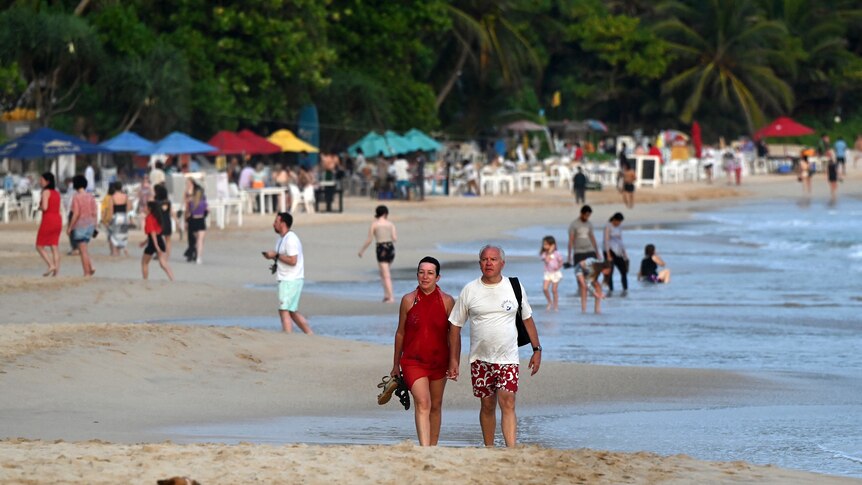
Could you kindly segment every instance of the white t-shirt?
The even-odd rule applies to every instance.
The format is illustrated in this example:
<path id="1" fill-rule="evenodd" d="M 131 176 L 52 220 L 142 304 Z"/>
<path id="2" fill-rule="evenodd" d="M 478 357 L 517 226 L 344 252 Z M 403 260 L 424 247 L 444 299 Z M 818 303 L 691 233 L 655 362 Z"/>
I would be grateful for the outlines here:
<path id="1" fill-rule="evenodd" d="M 85 168 L 85 172 L 84 174 L 87 181 L 87 185 L 86 190 L 92 192 L 96 189 L 95 172 L 94 168 L 90 164 Z"/>
<path id="2" fill-rule="evenodd" d="M 399 158 L 394 161 L 392 166 L 393 168 L 395 177 L 397 181 L 409 181 L 409 165 L 406 159 Z"/>
<path id="3" fill-rule="evenodd" d="M 161 184 L 165 182 L 166 178 L 165 172 L 161 169 L 157 168 L 153 168 L 150 172 L 150 184 L 155 185 Z"/>
<path id="4" fill-rule="evenodd" d="M 486 285 L 480 278 L 470 282 L 462 290 L 449 317 L 450 323 L 462 328 L 467 320 L 471 320 L 470 331 L 470 349 L 469 362 L 480 361 L 499 364 L 515 364 L 519 363 L 515 317 L 518 305 L 516 296 L 508 278 L 504 276 L 500 283 L 493 285 Z M 521 285 L 522 301 L 521 318 L 526 319 L 533 315 L 523 285 Z"/>
<path id="5" fill-rule="evenodd" d="M 279 239 L 276 245 L 276 253 L 280 255 L 292 256 L 297 255 L 297 260 L 296 265 L 291 266 L 279 260 L 277 264 L 277 280 L 282 281 L 296 280 L 304 278 L 304 263 L 302 247 L 301 243 L 297 235 L 290 230 L 284 237 Z"/>

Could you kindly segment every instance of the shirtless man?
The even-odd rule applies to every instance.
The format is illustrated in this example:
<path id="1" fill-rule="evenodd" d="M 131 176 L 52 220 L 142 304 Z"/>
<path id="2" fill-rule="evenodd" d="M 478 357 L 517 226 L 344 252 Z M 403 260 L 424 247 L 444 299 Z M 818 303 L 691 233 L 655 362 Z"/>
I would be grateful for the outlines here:
<path id="1" fill-rule="evenodd" d="M 637 179 L 636 173 L 633 167 L 629 164 L 625 168 L 622 175 L 623 179 L 623 202 L 627 208 L 634 208 L 634 199 L 635 183 Z"/>

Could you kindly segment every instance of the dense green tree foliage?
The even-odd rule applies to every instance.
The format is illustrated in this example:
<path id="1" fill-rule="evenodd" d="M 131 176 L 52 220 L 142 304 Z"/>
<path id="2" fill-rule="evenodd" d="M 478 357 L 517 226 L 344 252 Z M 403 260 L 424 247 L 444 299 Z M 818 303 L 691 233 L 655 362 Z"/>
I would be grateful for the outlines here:
<path id="1" fill-rule="evenodd" d="M 122 0 L 8 0 L 0 2 L 0 102 L 4 111 L 20 107 L 38 110 L 39 122 L 104 137 L 129 128 L 155 138 L 177 128 L 205 138 L 220 129 L 251 128 L 265 133 L 281 127 L 294 127 L 301 106 L 315 102 L 320 113 L 323 148 L 342 148 L 370 130 L 419 128 L 453 138 L 493 136 L 500 125 L 517 118 L 554 120 L 596 118 L 620 132 L 641 128 L 648 134 L 662 128 L 688 129 L 693 119 L 701 122 L 706 136 L 748 134 L 776 115 L 798 116 L 817 127 L 834 127 L 838 115 L 846 127 L 860 125 L 862 96 L 862 7 L 852 0 L 409 0 Z"/>

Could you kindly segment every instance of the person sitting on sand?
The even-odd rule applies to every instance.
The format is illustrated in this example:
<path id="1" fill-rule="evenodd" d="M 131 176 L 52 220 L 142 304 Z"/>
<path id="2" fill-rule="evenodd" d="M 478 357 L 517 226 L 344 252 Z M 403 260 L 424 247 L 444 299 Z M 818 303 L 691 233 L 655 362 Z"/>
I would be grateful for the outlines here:
<path id="1" fill-rule="evenodd" d="M 449 327 L 448 316 L 454 306 L 454 298 L 441 290 L 437 284 L 440 278 L 440 263 L 436 258 L 426 256 L 419 262 L 417 270 L 418 287 L 402 297 L 394 346 L 394 364 L 389 376 L 394 378 L 401 375 L 415 402 L 415 424 L 420 446 L 437 446 L 440 432 L 443 396 L 449 364 Z"/>
<path id="2" fill-rule="evenodd" d="M 588 258 L 575 265 L 575 274 L 579 284 L 582 313 L 586 313 L 587 291 L 593 293 L 595 300 L 594 312 L 597 314 L 601 313 L 601 301 L 604 297 L 602 290 L 601 284 L 598 279 L 600 275 L 604 275 L 604 278 L 608 279 L 612 269 L 612 263 L 609 261 L 599 261 L 594 258 Z"/>
<path id="3" fill-rule="evenodd" d="M 670 283 L 670 270 L 665 267 L 665 263 L 657 253 L 653 244 L 647 244 L 645 247 L 645 256 L 641 263 L 641 267 L 638 276 L 638 280 L 642 280 L 653 283 Z M 665 268 L 659 271 L 658 268 L 660 267 Z"/>

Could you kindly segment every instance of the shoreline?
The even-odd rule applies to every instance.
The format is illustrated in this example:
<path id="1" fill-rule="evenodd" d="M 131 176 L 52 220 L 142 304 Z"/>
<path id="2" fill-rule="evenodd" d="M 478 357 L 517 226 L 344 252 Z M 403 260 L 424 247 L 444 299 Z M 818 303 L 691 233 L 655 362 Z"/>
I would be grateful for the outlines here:
<path id="1" fill-rule="evenodd" d="M 0 226 L 0 302 L 5 314 L 0 330 L 0 391 L 17 398 L 0 405 L 3 457 L 23 453 L 23 458 L 0 458 L 0 482 L 19 466 L 31 469 L 49 456 L 83 454 L 108 456 L 120 463 L 133 442 L 163 441 L 167 437 L 153 430 L 178 425 L 308 415 L 341 416 L 367 412 L 385 421 L 387 413 L 404 411 L 376 406 L 376 383 L 391 365 L 390 346 L 278 332 L 273 292 L 249 286 L 274 284 L 258 251 L 272 245 L 271 216 L 252 215 L 243 227 L 209 231 L 203 266 L 177 262 L 183 242 L 174 246 L 176 283 L 167 282 L 156 267 L 149 282 L 140 281 L 138 257 L 109 258 L 102 239 L 93 248 L 98 276 L 89 280 L 78 276 L 79 260 L 63 257 L 61 276 L 53 280 L 36 277 L 41 262 L 32 247 L 36 223 Z M 366 235 L 375 204 L 387 203 L 399 233 L 395 270 L 408 271 L 411 262 L 436 251 L 437 244 L 500 238 L 523 224 L 568 224 L 576 212 L 572 195 L 562 188 L 510 196 L 477 198 L 432 198 L 424 203 L 347 198 L 344 214 L 296 214 L 295 228 L 306 248 L 306 278 L 317 281 L 377 283 L 374 258 L 356 258 L 356 251 Z M 603 403 L 708 402 L 720 397 L 727 403 L 739 405 L 757 401 L 763 393 L 793 393 L 782 380 L 730 371 L 588 365 L 546 361 L 538 375 L 523 379 L 520 409 Z M 635 210 L 624 210 L 627 226 L 688 221 L 694 212 L 778 197 L 794 199 L 799 187 L 785 176 L 754 178 L 741 188 L 684 184 L 637 191 Z M 725 464 L 696 461 L 650 481 L 649 466 L 674 468 L 674 458 L 645 453 L 611 453 L 615 461 L 604 483 L 626 482 L 624 463 L 646 456 L 643 469 L 633 471 L 633 483 L 723 481 Z M 362 468 L 382 454 L 396 457 L 426 452 L 406 443 L 392 446 L 358 445 L 343 447 L 351 466 L 339 476 L 331 463 L 307 478 L 308 483 L 321 483 L 326 475 L 345 481 L 386 482 L 388 475 Z M 392 320 L 395 306 L 306 293 L 299 309 L 314 322 L 314 315 L 379 315 Z M 141 445 L 189 466 L 236 452 L 237 446 L 175 444 Z M 272 316 L 273 329 L 120 322 L 181 319 L 214 314 L 239 317 Z M 812 476 L 799 472 L 741 464 L 746 472 L 736 476 L 743 481 L 769 483 L 809 483 Z M 587 193 L 596 227 L 622 207 L 617 192 Z M 445 409 L 476 411 L 468 383 L 457 382 L 447 388 Z M 586 452 L 586 462 L 608 453 L 594 450 L 557 450 L 527 446 L 517 449 L 532 459 L 552 454 L 565 461 Z M 265 459 L 256 466 L 239 467 L 235 473 L 284 480 L 286 476 L 261 470 L 277 463 Z M 464 467 L 486 450 L 442 448 Z M 225 480 L 204 469 L 146 477 L 161 478 L 179 474 L 212 482 Z M 312 450 L 325 454 L 332 446 L 283 445 L 272 453 Z M 57 473 L 94 473 L 69 463 L 50 469 Z M 491 454 L 497 467 L 507 467 L 505 456 Z M 139 233 L 130 233 L 130 251 L 135 254 Z M 144 466 L 154 474 L 159 461 L 145 459 Z M 456 257 L 447 264 L 472 264 L 473 259 Z M 815 186 L 814 202 L 822 200 L 825 187 Z M 270 452 L 266 445 L 253 445 L 254 454 Z M 856 479 L 835 478 L 835 483 L 862 483 Z M 840 197 L 860 197 L 857 189 Z M 52 438 L 76 442 L 49 443 Z M 855 172 L 848 182 L 862 180 Z M 124 468 L 112 471 L 118 479 Z M 554 473 L 540 481 L 554 481 Z M 416 477 L 430 482 L 429 474 Z"/>

